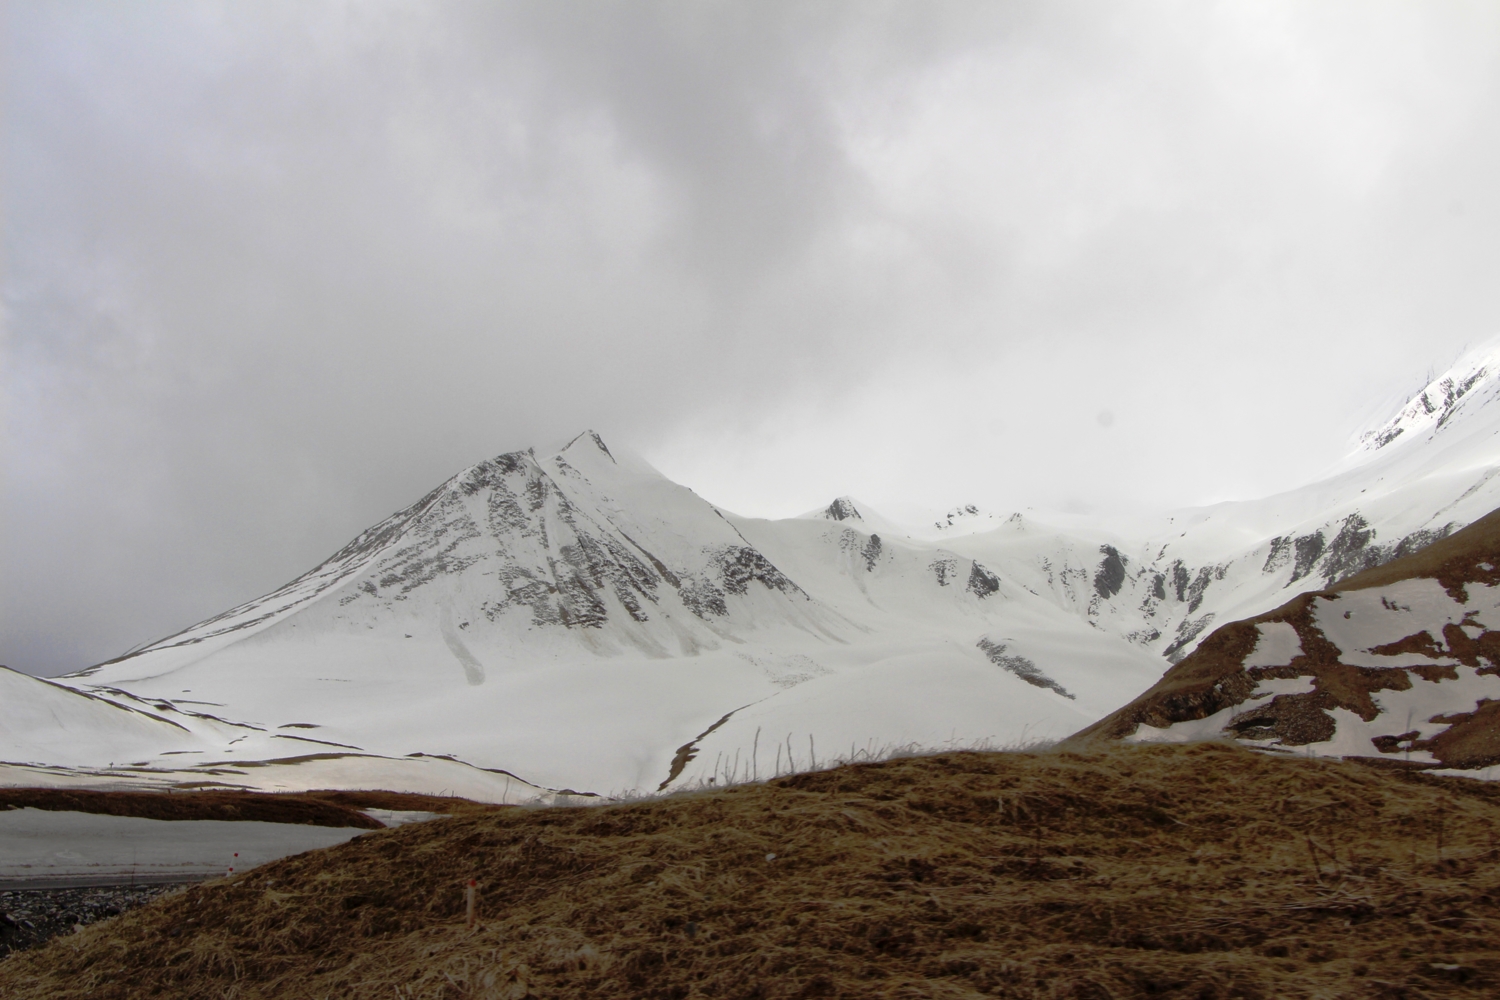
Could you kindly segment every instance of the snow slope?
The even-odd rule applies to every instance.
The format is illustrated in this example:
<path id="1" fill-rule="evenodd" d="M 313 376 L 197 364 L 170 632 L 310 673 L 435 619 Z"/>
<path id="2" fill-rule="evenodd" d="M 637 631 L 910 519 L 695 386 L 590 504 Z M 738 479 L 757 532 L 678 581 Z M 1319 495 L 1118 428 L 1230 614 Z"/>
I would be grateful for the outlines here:
<path id="1" fill-rule="evenodd" d="M 0 667 L 0 759 L 12 762 L 46 762 L 65 766 L 91 764 L 102 746 L 111 748 L 121 761 L 199 746 L 196 734 L 145 705 L 127 706 L 112 700 Z"/>
<path id="2" fill-rule="evenodd" d="M 12 767 L 0 781 L 213 782 L 270 788 L 353 783 L 515 800 L 556 790 L 608 793 L 762 774 L 905 743 L 1004 745 L 1063 736 L 1104 717 L 1149 687 L 1218 624 L 1263 613 L 1296 594 L 1420 548 L 1499 507 L 1500 350 L 1470 355 L 1372 432 L 1328 479 L 1276 497 L 1167 514 L 1125 526 L 992 513 L 968 504 L 910 532 L 848 496 L 801 517 L 770 522 L 726 513 L 588 432 L 554 455 L 513 452 L 470 467 L 279 590 L 142 649 L 52 683 L 12 678 L 3 718 Z"/>

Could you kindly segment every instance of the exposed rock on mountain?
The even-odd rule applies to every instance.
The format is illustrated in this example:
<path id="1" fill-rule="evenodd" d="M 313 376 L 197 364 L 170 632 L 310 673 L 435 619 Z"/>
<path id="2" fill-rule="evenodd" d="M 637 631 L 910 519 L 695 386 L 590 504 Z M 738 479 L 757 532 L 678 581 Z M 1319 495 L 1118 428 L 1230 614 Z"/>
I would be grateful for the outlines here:
<path id="1" fill-rule="evenodd" d="M 973 504 L 965 504 L 951 509 L 940 519 L 934 522 L 933 527 L 938 531 L 948 535 L 969 533 L 993 529 L 1001 522 L 996 515 Z M 1019 513 L 1011 515 L 1011 522 L 1019 522 L 1021 516 Z"/>
<path id="2" fill-rule="evenodd" d="M 1073 701 L 1075 696 L 1042 672 L 1033 661 L 1025 657 L 1009 654 L 1007 644 L 986 637 L 980 639 L 977 645 L 996 665 L 1008 670 L 1032 685 L 1052 690 Z"/>
<path id="3" fill-rule="evenodd" d="M 1388 446 L 1404 433 L 1439 432 L 1456 413 L 1462 400 L 1491 374 L 1495 366 L 1491 358 L 1479 360 L 1470 359 L 1435 380 L 1412 398 L 1388 423 L 1364 433 L 1361 437 L 1362 445 L 1373 452 Z"/>
<path id="4" fill-rule="evenodd" d="M 862 516 L 850 497 L 841 497 L 834 500 L 821 515 L 827 519 L 839 521 L 846 520 L 862 520 Z"/>

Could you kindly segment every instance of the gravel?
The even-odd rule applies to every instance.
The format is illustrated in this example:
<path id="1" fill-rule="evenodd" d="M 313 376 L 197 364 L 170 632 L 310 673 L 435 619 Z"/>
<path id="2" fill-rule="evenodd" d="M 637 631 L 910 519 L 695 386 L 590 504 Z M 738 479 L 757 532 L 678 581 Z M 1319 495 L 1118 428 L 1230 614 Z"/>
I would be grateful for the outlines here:
<path id="1" fill-rule="evenodd" d="M 182 890 L 183 883 L 132 886 L 126 885 L 101 887 L 22 890 L 0 890 L 0 960 L 12 953 L 38 945 L 55 936 L 71 933 L 78 927 L 113 917 L 158 897 Z"/>

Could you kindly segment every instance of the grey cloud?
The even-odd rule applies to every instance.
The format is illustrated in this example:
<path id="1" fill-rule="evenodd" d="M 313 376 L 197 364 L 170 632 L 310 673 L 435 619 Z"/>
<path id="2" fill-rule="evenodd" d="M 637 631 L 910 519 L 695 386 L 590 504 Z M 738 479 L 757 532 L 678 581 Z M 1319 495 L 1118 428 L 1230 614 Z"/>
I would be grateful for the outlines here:
<path id="1" fill-rule="evenodd" d="M 756 510 L 859 490 L 860 475 L 898 506 L 949 488 L 993 505 L 1261 490 L 1331 457 L 1351 411 L 1495 326 L 1498 14 L 1486 7 L 1436 4 L 318 3 L 95 5 L 37 2 L 7 8 L 3 126 L 5 459 L 0 662 L 45 673 L 78 667 L 274 587 L 471 460 L 594 426 L 700 478 L 689 484 L 725 505 Z M 985 459 L 916 480 L 878 471 L 893 455 L 960 454 L 969 438 Z M 987 396 L 971 423 L 945 420 L 940 385 L 982 371 Z M 767 429 L 793 411 L 808 418 L 786 459 L 753 451 L 778 437 Z M 877 433 L 837 422 L 865 405 L 895 416 Z M 1232 455 L 1146 476 L 1153 455 Z M 1106 435 L 1092 417 L 1106 408 L 1118 418 Z"/>

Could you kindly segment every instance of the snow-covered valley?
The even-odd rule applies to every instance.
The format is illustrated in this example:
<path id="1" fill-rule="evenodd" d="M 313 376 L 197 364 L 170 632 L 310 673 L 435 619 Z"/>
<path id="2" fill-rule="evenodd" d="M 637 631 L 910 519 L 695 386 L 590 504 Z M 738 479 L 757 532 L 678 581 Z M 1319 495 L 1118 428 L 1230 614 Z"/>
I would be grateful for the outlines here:
<path id="1" fill-rule="evenodd" d="M 556 454 L 510 453 L 470 467 L 281 589 L 123 657 L 48 682 L 0 669 L 0 783 L 225 785 L 267 789 L 374 787 L 512 801 L 570 793 L 646 791 L 770 774 L 906 744 L 1006 746 L 1067 737 L 1137 698 L 1217 626 L 1266 612 L 1295 596 L 1421 548 L 1500 506 L 1500 348 L 1467 356 L 1366 437 L 1326 479 L 1275 497 L 1170 513 L 1122 527 L 1038 514 L 994 514 L 964 506 L 922 527 L 896 525 L 847 496 L 798 519 L 754 520 L 718 508 L 588 431 Z"/>

